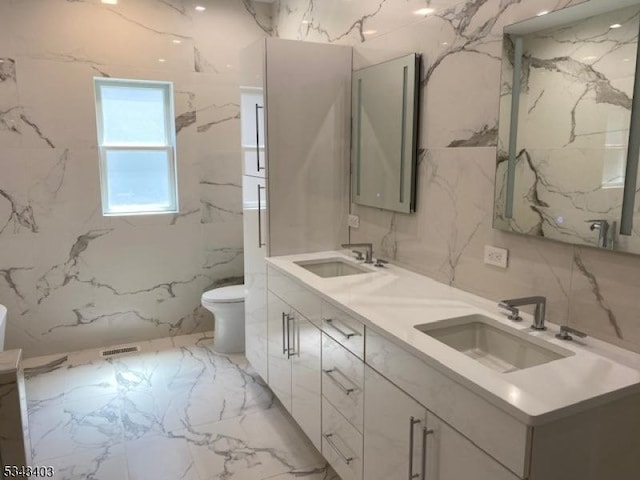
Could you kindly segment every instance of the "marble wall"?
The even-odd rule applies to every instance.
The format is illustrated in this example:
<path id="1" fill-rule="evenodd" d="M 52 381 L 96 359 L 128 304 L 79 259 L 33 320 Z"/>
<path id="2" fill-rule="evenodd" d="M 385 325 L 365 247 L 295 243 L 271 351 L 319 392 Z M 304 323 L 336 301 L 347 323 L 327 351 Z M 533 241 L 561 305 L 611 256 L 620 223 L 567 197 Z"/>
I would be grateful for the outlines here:
<path id="1" fill-rule="evenodd" d="M 249 0 L 137 0 L 106 4 L 98 0 L 3 0 L 0 4 L 0 303 L 8 306 L 7 348 L 23 348 L 27 357 L 212 329 L 210 314 L 199 307 L 201 293 L 211 286 L 240 282 L 243 271 L 238 61 L 238 50 L 271 33 L 271 6 Z M 174 85 L 180 214 L 104 218 L 101 213 L 93 85 L 93 76 L 173 81 Z M 195 11 L 197 3 L 206 7 L 205 11 Z"/>
<path id="2" fill-rule="evenodd" d="M 282 0 L 275 3 L 274 33 L 282 37 L 304 40 L 349 44 L 355 46 L 355 68 L 397 57 L 410 52 L 422 52 L 424 60 L 417 213 L 406 215 L 353 205 L 351 210 L 360 216 L 360 229 L 351 229 L 351 241 L 373 241 L 376 251 L 402 265 L 463 289 L 495 300 L 533 294 L 546 295 L 549 301 L 548 317 L 551 322 L 570 325 L 596 336 L 640 352 L 640 258 L 568 245 L 497 231 L 492 228 L 493 204 L 500 89 L 502 30 L 504 26 L 533 16 L 542 10 L 552 10 L 582 2 L 578 0 L 364 0 Z M 506 270 L 483 265 L 483 249 L 486 243 L 510 249 L 510 266 Z M 435 9 L 427 15 L 413 13 L 427 7 Z"/>
<path id="3" fill-rule="evenodd" d="M 607 220 L 611 226 L 607 241 L 607 248 L 640 254 L 640 232 L 630 236 L 618 236 L 614 223 L 619 227 L 623 201 L 624 181 L 636 63 L 640 7 L 632 6 L 545 31 L 523 36 L 523 63 L 518 124 L 512 218 L 505 218 L 506 188 L 511 111 L 514 45 L 510 37 L 505 38 L 500 110 L 502 119 L 498 139 L 499 166 L 497 195 L 496 226 L 503 229 L 549 238 L 574 244 L 596 246 L 601 232 L 591 229 L 593 219 Z"/>

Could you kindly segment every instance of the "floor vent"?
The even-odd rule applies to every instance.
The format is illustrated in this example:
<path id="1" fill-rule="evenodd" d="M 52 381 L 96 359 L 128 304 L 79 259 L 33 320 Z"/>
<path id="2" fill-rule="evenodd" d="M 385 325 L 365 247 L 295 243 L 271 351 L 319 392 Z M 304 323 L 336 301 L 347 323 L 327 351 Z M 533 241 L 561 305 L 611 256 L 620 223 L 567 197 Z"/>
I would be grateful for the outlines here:
<path id="1" fill-rule="evenodd" d="M 140 348 L 137 346 L 131 346 L 133 347 L 112 348 L 114 349 L 104 350 L 100 353 L 103 358 L 112 357 L 125 354 L 139 352 Z"/>

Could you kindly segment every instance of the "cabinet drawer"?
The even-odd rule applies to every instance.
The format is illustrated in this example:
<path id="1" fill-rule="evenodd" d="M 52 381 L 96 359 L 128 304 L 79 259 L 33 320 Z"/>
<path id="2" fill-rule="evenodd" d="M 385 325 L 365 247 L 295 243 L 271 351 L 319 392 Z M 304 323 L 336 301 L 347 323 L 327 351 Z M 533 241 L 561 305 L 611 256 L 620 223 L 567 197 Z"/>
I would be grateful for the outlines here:
<path id="1" fill-rule="evenodd" d="M 364 360 L 365 326 L 359 321 L 326 301 L 322 301 L 321 309 L 322 311 L 322 327 L 323 331 L 358 357 Z"/>
<path id="2" fill-rule="evenodd" d="M 322 454 L 335 470 L 342 480 L 362 480 L 363 462 L 363 436 L 348 422 L 342 416 L 327 400 L 323 398 L 322 407 Z"/>
<path id="3" fill-rule="evenodd" d="M 321 329 L 321 301 L 320 297 L 300 284 L 271 266 L 267 267 L 267 285 L 269 290 L 285 301 L 315 325 Z"/>
<path id="4" fill-rule="evenodd" d="M 468 439 L 503 465 L 522 478 L 526 478 L 529 470 L 530 430 L 524 424 L 465 387 L 449 378 L 391 341 L 369 328 L 366 332 L 366 360 L 367 364 L 389 379 L 444 421 L 453 426 Z"/>
<path id="5" fill-rule="evenodd" d="M 364 362 L 356 357 L 327 335 L 323 333 L 322 362 L 322 395 L 361 433 L 363 429 L 364 401 Z"/>

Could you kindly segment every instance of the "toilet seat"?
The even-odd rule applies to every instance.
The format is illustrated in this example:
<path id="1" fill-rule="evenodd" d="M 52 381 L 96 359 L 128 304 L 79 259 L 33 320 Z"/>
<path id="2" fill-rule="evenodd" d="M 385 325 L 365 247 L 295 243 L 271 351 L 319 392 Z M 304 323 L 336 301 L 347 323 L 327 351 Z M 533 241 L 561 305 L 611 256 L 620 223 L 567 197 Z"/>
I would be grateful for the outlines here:
<path id="1" fill-rule="evenodd" d="M 202 296 L 202 304 L 235 303 L 243 302 L 245 298 L 245 289 L 244 285 L 234 285 L 232 286 L 222 287 L 207 291 Z"/>

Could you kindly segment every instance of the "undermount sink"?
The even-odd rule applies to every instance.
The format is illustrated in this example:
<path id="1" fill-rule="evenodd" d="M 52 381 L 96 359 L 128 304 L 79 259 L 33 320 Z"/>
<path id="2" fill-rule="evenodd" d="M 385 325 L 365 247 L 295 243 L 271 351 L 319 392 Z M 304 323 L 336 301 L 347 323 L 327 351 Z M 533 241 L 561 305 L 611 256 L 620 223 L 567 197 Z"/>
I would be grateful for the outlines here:
<path id="1" fill-rule="evenodd" d="M 340 258 L 330 258 L 328 259 L 313 260 L 293 262 L 305 269 L 323 278 L 339 277 L 373 272 L 371 270 Z"/>
<path id="2" fill-rule="evenodd" d="M 416 326 L 416 329 L 473 359 L 485 366 L 501 373 L 507 373 L 532 367 L 575 355 L 572 352 L 504 325 L 493 319 L 480 314 L 474 314 Z"/>

